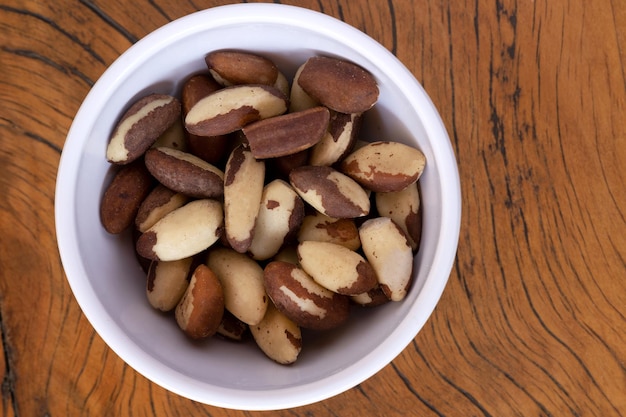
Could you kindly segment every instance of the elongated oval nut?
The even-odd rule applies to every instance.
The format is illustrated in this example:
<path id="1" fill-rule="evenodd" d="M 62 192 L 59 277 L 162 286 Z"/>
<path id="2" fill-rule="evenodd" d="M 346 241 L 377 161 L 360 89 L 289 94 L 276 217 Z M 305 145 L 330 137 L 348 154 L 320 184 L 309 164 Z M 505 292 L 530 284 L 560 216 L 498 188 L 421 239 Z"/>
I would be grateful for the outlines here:
<path id="1" fill-rule="evenodd" d="M 358 253 L 338 244 L 326 242 L 305 241 L 298 244 L 298 256 L 301 267 L 317 282 L 324 287 L 336 293 L 347 295 L 357 295 L 370 290 L 377 285 L 376 273 L 370 264 Z"/>
<path id="2" fill-rule="evenodd" d="M 147 280 L 146 291 L 148 300 L 152 307 L 165 312 L 169 311 L 175 308 L 181 299 L 189 283 L 193 259 L 192 257 L 174 261 L 152 261 L 147 276 Z"/>
<path id="3" fill-rule="evenodd" d="M 154 184 L 154 180 L 150 175 L 142 161 L 138 161 L 121 167 L 105 190 L 100 205 L 100 216 L 103 227 L 108 232 L 114 234 L 118 234 L 122 232 L 132 225 L 140 207 L 142 202 L 150 192 Z"/>
<path id="4" fill-rule="evenodd" d="M 135 102 L 124 114 L 116 126 L 107 147 L 106 155 L 108 162 L 119 164 L 127 164 L 139 158 L 181 115 L 181 103 L 173 96 L 157 94 L 151 94 Z"/>
<path id="5" fill-rule="evenodd" d="M 294 237 L 304 217 L 304 204 L 298 195 L 289 184 L 282 180 L 277 179 L 266 185 L 264 189 L 254 236 L 248 251 L 255 260 L 266 260 L 277 254 L 283 245 Z"/>
<path id="6" fill-rule="evenodd" d="M 204 264 L 199 264 L 192 275 L 188 286 L 181 300 L 177 306 L 175 312 L 175 318 L 180 328 L 192 339 L 199 339 L 209 337 L 215 334 L 221 324 L 224 311 L 224 296 L 220 281 L 212 271 Z"/>
<path id="7" fill-rule="evenodd" d="M 166 215 L 138 238 L 136 245 L 137 253 L 147 259 L 168 261 L 181 259 L 195 255 L 208 248 L 219 239 L 223 229 L 223 211 L 221 202 L 209 199 L 192 201 Z"/>
<path id="8" fill-rule="evenodd" d="M 224 191 L 224 174 L 220 169 L 189 153 L 184 152 L 169 148 L 161 147 L 162 148 L 151 149 L 146 152 L 145 161 L 146 166 L 150 172 L 160 183 L 177 192 L 196 198 L 213 198 L 222 196 Z"/>
<path id="9" fill-rule="evenodd" d="M 188 202 L 189 198 L 183 194 L 173 191 L 159 183 L 146 197 L 141 204 L 138 210 L 135 220 L 135 226 L 142 234 L 155 224 L 159 220 L 172 211 L 182 206 Z"/>
<path id="10" fill-rule="evenodd" d="M 426 161 L 424 154 L 417 149 L 398 142 L 379 141 L 370 143 L 348 155 L 341 163 L 340 170 L 368 189 L 375 192 L 385 192 L 400 191 L 419 179 L 424 169 Z"/>
<path id="11" fill-rule="evenodd" d="M 343 113 L 361 113 L 370 109 L 378 100 L 379 90 L 375 79 L 370 73 L 361 67 L 349 61 L 328 57 L 319 56 L 308 58 L 298 78 L 298 83 L 308 95 L 330 109 Z"/>
<path id="12" fill-rule="evenodd" d="M 311 165 L 323 165 L 332 166 L 346 157 L 351 151 L 357 139 L 358 131 L 359 133 L 362 117 L 362 113 L 354 114 L 348 114 L 332 112 L 329 124 L 328 130 L 319 142 L 312 147 L 309 163 Z"/>
<path id="13" fill-rule="evenodd" d="M 299 76 L 307 63 L 303 63 L 297 70 L 294 76 L 290 91 L 289 112 L 295 112 L 305 110 L 314 107 L 318 106 L 320 103 L 307 94 L 298 83 Z"/>
<path id="14" fill-rule="evenodd" d="M 275 85 L 279 72 L 275 64 L 269 59 L 263 56 L 245 51 L 229 50 L 218 50 L 210 53 L 205 57 L 205 61 L 210 72 L 217 81 L 226 86 L 245 84 L 256 84 Z"/>
<path id="15" fill-rule="evenodd" d="M 318 211 L 330 217 L 341 218 L 354 218 L 367 215 L 370 210 L 370 200 L 368 195 L 359 184 L 347 176 L 330 167 L 324 166 L 304 166 L 293 169 L 289 176 L 290 182 L 293 187 L 303 199 Z"/>
<path id="16" fill-rule="evenodd" d="M 255 159 L 251 152 L 241 145 L 233 150 L 227 162 L 225 170 L 224 197 L 225 227 L 225 234 L 230 246 L 238 252 L 245 253 L 249 248 L 253 237 L 263 193 L 265 174 L 265 163 Z"/>
<path id="17" fill-rule="evenodd" d="M 413 251 L 417 250 L 420 243 L 422 226 L 421 217 L 421 205 L 420 196 L 418 188 L 418 182 L 416 182 L 397 192 L 375 193 L 375 199 L 376 207 L 379 215 L 391 218 L 405 233 Z"/>
<path id="18" fill-rule="evenodd" d="M 296 362 L 302 348 L 302 337 L 300 328 L 270 303 L 265 316 L 261 322 L 256 325 L 250 327 L 251 333 L 257 345 L 265 354 L 269 358 L 280 364 L 287 365 Z"/>
<path id="19" fill-rule="evenodd" d="M 190 133 L 202 136 L 213 136 L 222 135 L 233 132 L 252 122 L 282 114 L 287 110 L 288 100 L 282 92 L 274 87 L 262 85 L 238 85 L 219 90 L 203 98 L 192 107 L 185 117 L 185 126 Z"/>
<path id="20" fill-rule="evenodd" d="M 405 297 L 412 279 L 413 261 L 413 253 L 404 233 L 389 217 L 379 217 L 365 221 L 359 228 L 363 252 L 375 271 L 380 286 L 389 299 L 393 301 L 400 301 Z"/>
<path id="21" fill-rule="evenodd" d="M 285 315 L 301 327 L 319 330 L 324 330 L 337 327 L 346 321 L 349 315 L 349 297 L 332 292 L 319 284 L 303 270 L 295 265 L 287 262 L 273 261 L 266 265 L 264 272 L 265 287 L 268 295 L 278 309 Z"/>
<path id="22" fill-rule="evenodd" d="M 328 109 L 324 107 L 314 107 L 314 108 L 269 118 L 247 125 L 243 129 L 253 155 L 259 159 L 280 157 L 294 154 L 309 148 L 319 142 L 327 131 L 330 117 Z"/>
<path id="23" fill-rule="evenodd" d="M 262 320 L 268 305 L 268 298 L 264 287 L 262 267 L 255 261 L 245 255 L 228 248 L 218 248 L 210 249 L 206 264 L 215 272 L 223 286 L 225 299 L 225 308 L 240 320 L 249 325 L 256 325 Z"/>
<path id="24" fill-rule="evenodd" d="M 329 217 L 321 213 L 306 215 L 298 232 L 298 242 L 310 240 L 335 243 L 346 247 L 352 250 L 357 250 L 360 246 L 359 232 L 354 219 L 337 219 Z"/>

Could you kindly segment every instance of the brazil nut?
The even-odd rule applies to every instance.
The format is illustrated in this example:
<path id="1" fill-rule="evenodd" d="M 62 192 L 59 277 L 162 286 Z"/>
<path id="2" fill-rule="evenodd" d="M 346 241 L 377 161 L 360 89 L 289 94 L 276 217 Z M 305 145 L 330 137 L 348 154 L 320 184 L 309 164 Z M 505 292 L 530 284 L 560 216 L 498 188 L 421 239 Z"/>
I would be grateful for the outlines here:
<path id="1" fill-rule="evenodd" d="M 317 283 L 334 292 L 346 295 L 356 295 L 369 291 L 377 285 L 376 273 L 366 259 L 356 252 L 337 244 L 327 242 L 305 241 L 298 245 L 298 256 L 300 265 Z"/>
<path id="2" fill-rule="evenodd" d="M 109 162 L 119 164 L 127 164 L 137 159 L 180 117 L 181 111 L 180 101 L 173 96 L 158 94 L 151 94 L 135 102 L 124 114 L 114 130 L 106 150 L 106 157 Z"/>
<path id="3" fill-rule="evenodd" d="M 223 211 L 221 202 L 209 199 L 193 200 L 181 207 L 169 213 L 151 227 L 137 239 L 136 246 L 138 254 L 148 259 L 169 261 L 181 259 L 192 256 L 201 252 L 217 241 L 222 232 L 223 226 Z"/>
<path id="4" fill-rule="evenodd" d="M 320 285 L 303 270 L 294 264 L 288 262 L 272 261 L 264 269 L 264 279 L 266 291 L 276 307 L 284 314 L 302 328 L 324 330 L 337 327 L 346 321 L 349 315 L 349 298 L 331 291 Z"/>
<path id="5" fill-rule="evenodd" d="M 412 279 L 413 261 L 413 253 L 404 233 L 389 217 L 379 217 L 365 221 L 359 229 L 363 252 L 375 271 L 380 287 L 391 301 L 400 301 L 405 297 Z"/>

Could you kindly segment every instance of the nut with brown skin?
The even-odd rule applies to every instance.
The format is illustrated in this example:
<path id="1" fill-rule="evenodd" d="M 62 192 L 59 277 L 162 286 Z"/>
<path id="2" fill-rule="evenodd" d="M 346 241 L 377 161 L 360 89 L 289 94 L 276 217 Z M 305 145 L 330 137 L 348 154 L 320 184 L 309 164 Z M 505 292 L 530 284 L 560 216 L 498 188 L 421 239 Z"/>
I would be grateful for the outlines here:
<path id="1" fill-rule="evenodd" d="M 212 164 L 215 164 L 222 161 L 231 139 L 228 135 L 206 136 L 198 136 L 185 131 L 187 143 L 188 152 Z M 184 83 L 181 95 L 182 109 L 184 118 L 193 106 L 203 98 L 223 87 L 209 75 L 205 74 L 197 74 L 192 76 Z"/>
<path id="2" fill-rule="evenodd" d="M 225 229 L 225 234 L 230 246 L 238 252 L 245 253 L 249 248 L 252 241 L 255 229 L 264 187 L 265 171 L 265 161 L 256 160 L 250 151 L 241 145 L 233 150 L 227 162 L 225 170 L 224 195 Z"/>
<path id="3" fill-rule="evenodd" d="M 168 261 L 181 259 L 192 256 L 201 252 L 209 247 L 219 239 L 223 229 L 223 211 L 221 202 L 210 199 L 192 201 L 166 215 L 138 238 L 136 244 L 137 253 L 146 259 Z"/>
<path id="4" fill-rule="evenodd" d="M 153 144 L 181 115 L 181 105 L 178 99 L 172 96 L 159 94 L 151 94 L 135 102 L 124 114 L 115 127 L 106 151 L 107 160 L 112 163 L 121 164 L 127 164 L 142 156 Z"/>
<path id="5" fill-rule="evenodd" d="M 118 234 L 122 232 L 132 225 L 142 202 L 150 192 L 153 187 L 155 182 L 147 170 L 141 159 L 130 164 L 121 167 L 107 187 L 102 198 L 100 205 L 100 215 L 102 224 L 106 231 L 113 234 Z"/>
<path id="6" fill-rule="evenodd" d="M 273 261 L 266 265 L 264 272 L 264 279 L 266 291 L 276 307 L 289 318 L 301 327 L 318 330 L 325 330 L 337 327 L 346 321 L 349 315 L 349 298 L 331 291 L 320 285 L 303 270 L 292 263 L 287 262 Z"/>
<path id="7" fill-rule="evenodd" d="M 189 198 L 183 194 L 171 190 L 159 183 L 146 197 L 141 204 L 138 210 L 135 220 L 135 226 L 139 232 L 143 233 L 155 224 L 159 220 L 172 211 L 182 206 L 188 202 Z"/>
<path id="8" fill-rule="evenodd" d="M 298 242 L 309 240 L 328 242 L 339 244 L 353 250 L 360 248 L 360 240 L 358 230 L 354 219 L 337 219 L 329 217 L 321 213 L 317 212 L 306 216 L 303 220 L 302 224 L 298 232 Z"/>
<path id="9" fill-rule="evenodd" d="M 304 216 L 304 204 L 298 195 L 289 184 L 282 180 L 277 179 L 266 185 L 264 189 L 253 239 L 249 248 L 249 252 L 254 260 L 266 260 L 277 254 L 285 243 L 294 238 Z"/>
<path id="10" fill-rule="evenodd" d="M 317 56 L 308 59 L 298 77 L 298 84 L 310 97 L 325 106 L 335 111 L 348 114 L 365 112 L 371 108 L 378 100 L 379 91 L 375 78 L 367 71 L 361 67 L 349 61 L 329 57 Z"/>
<path id="11" fill-rule="evenodd" d="M 224 296 L 221 284 L 219 280 L 213 272 L 204 264 L 199 264 L 192 275 L 187 288 L 175 311 L 175 318 L 180 328 L 192 339 L 200 339 L 212 336 L 216 333 L 222 321 L 224 310 Z"/>
<path id="12" fill-rule="evenodd" d="M 256 325 L 250 327 L 251 333 L 258 347 L 271 359 L 280 364 L 285 365 L 294 363 L 297 359 L 302 348 L 302 338 L 301 331 L 298 325 L 284 315 L 270 302 L 263 320 Z"/>
<path id="13" fill-rule="evenodd" d="M 217 334 L 225 339 L 236 342 L 240 342 L 244 340 L 247 334 L 248 329 L 248 325 L 237 318 L 231 313 L 228 310 L 224 309 L 224 314 L 222 318 L 220 325 L 217 330 Z"/>
<path id="14" fill-rule="evenodd" d="M 216 80 L 225 86 L 248 84 L 254 84 L 275 85 L 279 72 L 275 64 L 266 57 L 245 51 L 233 50 L 217 50 L 206 55 L 205 60 L 207 66 L 210 72 Z"/>
<path id="15" fill-rule="evenodd" d="M 389 217 L 379 217 L 365 221 L 359 228 L 363 252 L 375 271 L 380 287 L 391 301 L 401 301 L 406 295 L 412 279 L 413 263 L 413 253 L 404 233 Z"/>
<path id="16" fill-rule="evenodd" d="M 426 161 L 424 154 L 419 150 L 399 142 L 380 141 L 369 143 L 347 156 L 340 165 L 340 170 L 368 189 L 375 192 L 389 192 L 400 191 L 418 180 L 424 169 Z"/>
<path id="17" fill-rule="evenodd" d="M 288 99 L 281 91 L 274 87 L 257 84 L 252 85 L 239 85 L 227 87 L 210 94 L 197 102 L 189 111 L 185 117 L 185 126 L 189 133 L 201 136 L 214 136 L 227 134 L 238 130 L 252 122 L 283 114 L 288 108 Z"/>
<path id="18" fill-rule="evenodd" d="M 348 114 L 332 112 L 329 124 L 328 130 L 320 141 L 312 147 L 309 163 L 311 165 L 323 165 L 332 166 L 346 157 L 352 150 L 357 139 L 360 128 L 362 117 L 362 113 L 354 114 Z"/>
<path id="19" fill-rule="evenodd" d="M 153 308 L 166 312 L 175 308 L 181 299 L 187 288 L 189 283 L 188 279 L 192 271 L 193 258 L 192 257 L 174 261 L 152 261 L 147 276 L 147 283 L 146 287 L 147 299 Z"/>
<path id="20" fill-rule="evenodd" d="M 298 244 L 298 254 L 300 265 L 317 283 L 334 292 L 346 295 L 357 295 L 369 291 L 377 285 L 376 273 L 370 264 L 358 253 L 338 244 L 326 242 L 305 241 Z"/>
<path id="21" fill-rule="evenodd" d="M 222 196 L 224 191 L 224 173 L 213 165 L 189 153 L 183 152 L 169 148 L 162 147 L 148 150 L 145 156 L 145 164 L 149 171 L 160 183 L 174 191 L 196 198 L 213 198 Z"/>
<path id="22" fill-rule="evenodd" d="M 339 218 L 354 218 L 367 215 L 370 210 L 370 199 L 365 190 L 357 183 L 349 177 L 330 167 L 324 166 L 302 166 L 292 170 L 289 176 L 290 182 L 293 187 L 303 199 L 318 211 L 330 217 Z"/>
<path id="23" fill-rule="evenodd" d="M 251 150 L 254 156 L 259 159 L 273 158 L 296 154 L 317 144 L 327 131 L 330 118 L 330 114 L 327 108 L 320 106 L 298 112 L 286 114 L 262 120 L 251 124 L 243 128 L 243 132 L 248 141 Z"/>
<path id="24" fill-rule="evenodd" d="M 351 302 L 362 307 L 374 307 L 388 303 L 391 300 L 385 294 L 380 286 L 376 286 L 371 290 L 367 292 L 350 297 Z"/>

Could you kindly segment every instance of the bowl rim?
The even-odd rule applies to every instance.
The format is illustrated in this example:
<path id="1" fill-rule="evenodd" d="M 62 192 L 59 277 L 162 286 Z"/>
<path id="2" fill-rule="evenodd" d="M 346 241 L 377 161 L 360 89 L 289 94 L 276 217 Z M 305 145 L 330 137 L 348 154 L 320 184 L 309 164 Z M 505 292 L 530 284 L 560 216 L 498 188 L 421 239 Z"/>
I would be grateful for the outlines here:
<path id="1" fill-rule="evenodd" d="M 241 410 L 275 410 L 307 405 L 335 396 L 361 383 L 385 367 L 408 346 L 432 314 L 445 288 L 456 256 L 461 220 L 461 192 L 459 175 L 453 148 L 442 120 L 434 105 L 421 85 L 407 68 L 386 48 L 363 32 L 334 17 L 302 7 L 268 3 L 222 5 L 195 12 L 168 23 L 145 36 L 119 56 L 105 71 L 90 90 L 80 107 L 69 130 L 59 163 L 55 193 L 55 221 L 58 247 L 66 276 L 75 298 L 89 322 L 109 347 L 132 368 L 153 382 L 181 396 L 210 405 Z M 196 31 L 205 31 L 211 28 L 244 23 L 261 23 L 295 25 L 294 20 L 298 21 L 297 26 L 318 33 L 341 34 L 341 42 L 373 61 L 378 54 L 386 57 L 385 66 L 393 66 L 407 84 L 407 88 L 414 93 L 410 100 L 429 116 L 420 121 L 429 135 L 444 139 L 433 149 L 440 169 L 447 174 L 440 176 L 441 188 L 450 191 L 441 198 L 451 204 L 443 204 L 441 234 L 447 237 L 444 250 L 444 241 L 438 242 L 429 275 L 435 273 L 441 279 L 426 281 L 414 304 L 430 312 L 418 321 L 403 320 L 393 334 L 392 340 L 387 340 L 359 361 L 328 378 L 295 387 L 268 390 L 246 391 L 244 400 L 241 390 L 211 386 L 212 390 L 207 390 L 207 385 L 180 374 L 174 383 L 163 375 L 171 376 L 171 370 L 135 346 L 124 346 L 127 336 L 109 317 L 88 280 L 83 279 L 87 270 L 80 260 L 76 226 L 73 220 L 76 216 L 75 186 L 82 148 L 84 126 L 89 126 L 102 108 L 101 96 L 108 97 L 107 86 L 115 85 L 133 69 L 137 62 L 141 62 L 168 43 L 172 43 Z M 342 378 L 348 372 L 351 378 Z"/>

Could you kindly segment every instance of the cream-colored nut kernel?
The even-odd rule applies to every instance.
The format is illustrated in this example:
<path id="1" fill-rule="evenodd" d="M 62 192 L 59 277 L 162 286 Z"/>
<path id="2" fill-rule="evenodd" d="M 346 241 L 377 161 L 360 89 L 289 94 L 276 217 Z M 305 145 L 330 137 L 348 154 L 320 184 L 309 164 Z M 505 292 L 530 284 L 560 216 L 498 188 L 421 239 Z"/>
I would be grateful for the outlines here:
<path id="1" fill-rule="evenodd" d="M 248 256 L 227 248 L 216 247 L 211 249 L 208 254 L 206 264 L 215 272 L 223 286 L 226 309 L 240 320 L 249 325 L 257 325 L 262 319 L 268 306 L 268 298 L 264 287 L 262 267 Z"/>
<path id="2" fill-rule="evenodd" d="M 303 199 L 318 211 L 330 217 L 341 218 L 354 218 L 367 215 L 370 210 L 370 199 L 365 190 L 357 183 L 349 177 L 330 167 L 324 166 L 302 166 L 292 170 L 289 176 L 290 182 L 293 187 Z"/>
<path id="3" fill-rule="evenodd" d="M 289 184 L 279 179 L 272 181 L 264 187 L 254 236 L 248 251 L 255 260 L 266 260 L 277 254 L 283 245 L 294 237 L 304 217 L 304 204 L 298 195 Z"/>
<path id="4" fill-rule="evenodd" d="M 172 96 L 157 94 L 151 94 L 135 102 L 124 114 L 114 130 L 106 151 L 106 157 L 109 162 L 119 164 L 129 163 L 140 157 L 175 121 L 179 119 L 181 112 L 181 106 L 179 100 Z"/>
<path id="5" fill-rule="evenodd" d="M 339 244 L 353 250 L 360 248 L 360 241 L 358 229 L 354 219 L 337 219 L 329 217 L 321 213 L 306 215 L 298 232 L 298 242 L 309 240 L 328 242 Z"/>
<path id="6" fill-rule="evenodd" d="M 303 63 L 297 70 L 292 83 L 290 91 L 290 95 L 289 112 L 295 112 L 304 110 L 318 106 L 319 102 L 308 95 L 302 88 L 298 83 L 298 79 L 306 63 Z"/>
<path id="7" fill-rule="evenodd" d="M 107 187 L 103 195 L 100 205 L 100 216 L 103 227 L 108 232 L 114 234 L 118 234 L 129 228 L 133 224 L 134 220 L 143 201 L 150 192 L 154 184 L 154 180 L 149 173 L 141 161 L 137 161 L 121 167 L 115 174 L 111 182 Z"/>
<path id="8" fill-rule="evenodd" d="M 280 364 L 287 365 L 296 362 L 302 348 L 302 337 L 300 328 L 291 320 L 279 311 L 271 302 L 264 317 L 261 322 L 256 325 L 250 327 L 251 333 L 257 345 L 265 354 L 269 358 Z"/>
<path id="9" fill-rule="evenodd" d="M 190 110 L 185 117 L 185 126 L 191 134 L 202 136 L 213 136 L 222 135 L 233 132 L 252 122 L 283 114 L 287 109 L 288 98 L 275 87 L 263 85 L 236 85 L 238 86 L 227 87 L 210 94 L 197 102 Z"/>
<path id="10" fill-rule="evenodd" d="M 406 234 L 413 251 L 416 251 L 419 245 L 422 227 L 421 216 L 421 205 L 420 196 L 418 188 L 418 182 L 416 182 L 397 192 L 375 193 L 375 199 L 376 207 L 379 215 L 391 218 Z"/>
<path id="11" fill-rule="evenodd" d="M 349 298 L 331 291 L 320 285 L 302 269 L 291 263 L 274 261 L 266 265 L 264 271 L 265 287 L 268 295 L 278 309 L 289 318 L 301 327 L 319 330 L 324 330 L 337 327 L 346 321 L 349 315 Z"/>
<path id="12" fill-rule="evenodd" d="M 165 147 L 175 149 L 181 151 L 186 152 L 188 148 L 186 133 L 182 119 L 178 118 L 164 133 L 160 135 L 151 147 L 154 148 Z"/>
<path id="13" fill-rule="evenodd" d="M 147 150 L 145 157 L 145 164 L 152 175 L 163 185 L 177 192 L 196 198 L 213 198 L 222 196 L 224 191 L 224 173 L 213 165 L 191 154 L 166 147 Z"/>
<path id="14" fill-rule="evenodd" d="M 273 86 L 284 94 L 285 97 L 290 97 L 290 93 L 291 87 L 288 80 L 285 75 L 281 72 L 279 72 L 277 79 Z"/>
<path id="15" fill-rule="evenodd" d="M 309 162 L 310 165 L 324 165 L 331 166 L 340 161 L 351 152 L 357 138 L 361 123 L 362 113 L 356 114 L 348 114 L 332 112 L 329 124 L 328 130 L 319 142 L 312 147 Z"/>
<path id="16" fill-rule="evenodd" d="M 376 273 L 370 264 L 358 253 L 338 244 L 326 242 L 305 241 L 298 244 L 298 254 L 301 267 L 317 282 L 324 287 L 336 293 L 347 295 L 357 295 L 368 291 L 377 285 Z"/>
<path id="17" fill-rule="evenodd" d="M 341 171 L 355 180 L 368 189 L 375 192 L 387 192 L 400 191 L 419 179 L 424 169 L 426 161 L 424 154 L 419 150 L 399 142 L 380 141 L 370 143 L 347 156 L 342 162 L 340 166 Z"/>
<path id="18" fill-rule="evenodd" d="M 225 234 L 230 246 L 238 252 L 244 253 L 249 249 L 254 232 L 263 192 L 265 175 L 265 163 L 254 158 L 251 152 L 240 145 L 233 150 L 227 162 L 225 170 L 224 195 L 225 227 Z"/>
<path id="19" fill-rule="evenodd" d="M 208 248 L 218 240 L 223 230 L 223 208 L 220 202 L 210 199 L 192 201 L 166 215 L 138 238 L 136 245 L 138 254 L 148 259 L 169 261 L 181 259 L 195 255 Z"/>
<path id="20" fill-rule="evenodd" d="M 192 275 L 188 286 L 181 300 L 177 306 L 175 312 L 175 318 L 180 328 L 192 339 L 199 339 L 209 337 L 215 334 L 221 324 L 224 311 L 224 296 L 220 282 L 213 272 L 204 264 L 199 264 Z"/>
<path id="21" fill-rule="evenodd" d="M 365 221 L 359 228 L 363 251 L 367 259 L 374 269 L 380 286 L 389 299 L 393 301 L 400 301 L 405 297 L 412 279 L 413 261 L 413 253 L 404 233 L 389 217 L 379 217 Z"/>
<path id="22" fill-rule="evenodd" d="M 275 85 L 279 72 L 275 64 L 269 59 L 263 56 L 245 51 L 231 50 L 217 50 L 206 55 L 205 60 L 207 66 L 214 78 L 224 86 L 228 86 L 246 84 L 256 84 Z"/>
<path id="23" fill-rule="evenodd" d="M 152 261 L 147 276 L 146 292 L 149 303 L 156 309 L 166 312 L 175 308 L 181 299 L 189 283 L 188 279 L 190 275 L 193 261 L 192 257 L 174 261 Z"/>
<path id="24" fill-rule="evenodd" d="M 378 100 L 379 90 L 375 79 L 370 73 L 361 67 L 349 61 L 329 57 L 317 56 L 308 59 L 298 77 L 298 83 L 307 94 L 325 106 L 338 112 L 350 114 L 355 113 L 361 113 L 370 109 Z"/>
<path id="25" fill-rule="evenodd" d="M 253 155 L 258 159 L 273 158 L 295 154 L 311 147 L 320 141 L 328 129 L 330 114 L 327 108 L 320 106 L 298 112 L 281 115 L 252 123 L 242 129 L 247 139 Z"/>
<path id="26" fill-rule="evenodd" d="M 144 233 L 158 221 L 172 211 L 182 206 L 188 202 L 189 198 L 183 194 L 173 191 L 159 183 L 148 195 L 141 204 L 138 210 L 135 220 L 135 225 L 138 231 Z"/>

